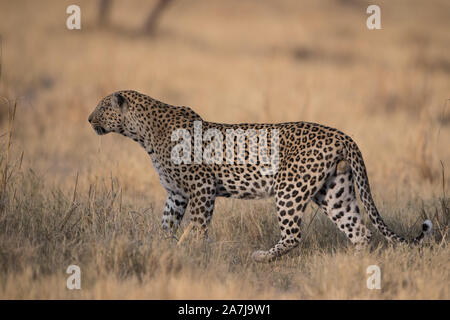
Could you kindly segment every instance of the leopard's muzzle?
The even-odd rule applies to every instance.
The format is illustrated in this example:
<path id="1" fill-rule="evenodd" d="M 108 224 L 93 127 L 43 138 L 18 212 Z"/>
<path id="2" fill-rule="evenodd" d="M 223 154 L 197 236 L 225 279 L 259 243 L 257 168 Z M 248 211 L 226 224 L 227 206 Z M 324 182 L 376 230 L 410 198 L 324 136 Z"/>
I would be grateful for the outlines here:
<path id="1" fill-rule="evenodd" d="M 95 132 L 99 135 L 103 135 L 109 132 L 102 127 L 97 125 L 94 126 L 93 127 Z"/>

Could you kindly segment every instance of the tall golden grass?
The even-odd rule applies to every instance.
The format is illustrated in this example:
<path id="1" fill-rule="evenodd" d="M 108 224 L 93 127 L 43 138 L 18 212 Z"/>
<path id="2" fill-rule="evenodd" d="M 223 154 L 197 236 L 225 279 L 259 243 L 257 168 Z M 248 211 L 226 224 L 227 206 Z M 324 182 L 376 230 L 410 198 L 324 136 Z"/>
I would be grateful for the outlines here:
<path id="1" fill-rule="evenodd" d="M 322 1 L 318 2 L 282 1 L 198 1 L 178 0 L 162 16 L 156 34 L 150 38 L 139 31 L 153 3 L 139 1 L 113 3 L 110 28 L 98 27 L 96 1 L 80 1 L 83 29 L 71 32 L 65 28 L 67 2 L 0 1 L 0 32 L 2 43 L 0 101 L 0 298 L 58 299 L 63 298 L 166 298 L 385 299 L 450 299 L 448 232 L 450 209 L 449 195 L 450 89 L 450 6 L 447 1 L 379 1 L 382 12 L 382 30 L 370 31 L 365 26 L 367 1 Z M 268 248 L 278 240 L 279 234 L 272 200 L 252 201 L 218 199 L 211 230 L 212 243 L 188 241 L 178 248 L 173 239 L 166 239 L 159 229 L 165 194 L 145 152 L 136 144 L 118 135 L 96 136 L 86 119 L 101 97 L 119 89 L 135 89 L 171 104 L 191 106 L 207 120 L 222 122 L 275 122 L 301 120 L 317 122 L 336 127 L 351 135 L 362 149 L 377 206 L 389 226 L 400 234 L 412 237 L 419 231 L 422 218 L 429 217 L 436 227 L 433 236 L 421 248 L 389 247 L 377 233 L 369 250 L 356 257 L 346 237 L 312 204 L 305 214 L 302 245 L 272 264 L 256 264 L 249 259 L 253 250 Z M 67 290 L 65 270 L 73 263 L 81 267 L 81 290 Z M 375 264 L 382 268 L 381 290 L 368 290 L 366 268 Z"/>

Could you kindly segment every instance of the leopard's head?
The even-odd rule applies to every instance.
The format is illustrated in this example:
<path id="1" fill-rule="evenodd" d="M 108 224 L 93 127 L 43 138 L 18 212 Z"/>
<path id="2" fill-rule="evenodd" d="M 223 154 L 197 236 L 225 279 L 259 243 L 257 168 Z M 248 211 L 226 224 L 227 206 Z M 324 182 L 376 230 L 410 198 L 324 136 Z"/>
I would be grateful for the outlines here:
<path id="1" fill-rule="evenodd" d="M 95 109 L 90 115 L 88 119 L 93 128 L 98 135 L 103 135 L 112 132 L 120 133 L 123 132 L 124 123 L 128 109 L 129 104 L 125 96 L 117 92 L 107 96 L 101 100 Z"/>

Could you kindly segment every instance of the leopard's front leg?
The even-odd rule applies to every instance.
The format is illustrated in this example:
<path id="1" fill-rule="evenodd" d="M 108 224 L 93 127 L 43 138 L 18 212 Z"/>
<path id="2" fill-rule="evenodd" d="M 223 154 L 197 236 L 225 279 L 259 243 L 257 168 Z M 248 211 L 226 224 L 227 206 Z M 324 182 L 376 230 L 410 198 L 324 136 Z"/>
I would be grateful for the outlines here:
<path id="1" fill-rule="evenodd" d="M 182 219 L 184 215 L 189 201 L 188 197 L 182 195 L 171 191 L 167 191 L 167 195 L 166 202 L 163 213 L 162 222 L 162 227 L 164 231 L 175 232 L 180 224 Z"/>
<path id="2" fill-rule="evenodd" d="M 208 236 L 208 228 L 210 224 L 212 217 L 215 204 L 216 194 L 215 187 L 211 184 L 206 184 L 199 189 L 194 192 L 190 199 L 191 209 L 191 216 L 190 223 L 192 227 L 197 233 L 197 238 L 201 238 L 206 239 Z"/>
<path id="3" fill-rule="evenodd" d="M 181 244 L 193 228 L 196 232 L 196 238 L 208 239 L 208 227 L 211 221 L 214 209 L 216 194 L 216 189 L 212 179 L 204 179 L 203 181 L 192 185 L 190 197 L 191 213 L 191 217 L 189 225 L 186 228 L 178 243 Z"/>

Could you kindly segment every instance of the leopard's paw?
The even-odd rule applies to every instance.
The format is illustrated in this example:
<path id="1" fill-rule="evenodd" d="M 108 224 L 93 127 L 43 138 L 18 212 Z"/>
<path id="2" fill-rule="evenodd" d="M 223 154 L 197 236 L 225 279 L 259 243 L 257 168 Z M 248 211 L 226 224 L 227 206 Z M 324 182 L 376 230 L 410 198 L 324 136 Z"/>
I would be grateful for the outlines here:
<path id="1" fill-rule="evenodd" d="M 251 258 L 256 262 L 268 262 L 272 260 L 272 258 L 268 251 L 260 250 L 253 252 Z"/>

